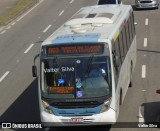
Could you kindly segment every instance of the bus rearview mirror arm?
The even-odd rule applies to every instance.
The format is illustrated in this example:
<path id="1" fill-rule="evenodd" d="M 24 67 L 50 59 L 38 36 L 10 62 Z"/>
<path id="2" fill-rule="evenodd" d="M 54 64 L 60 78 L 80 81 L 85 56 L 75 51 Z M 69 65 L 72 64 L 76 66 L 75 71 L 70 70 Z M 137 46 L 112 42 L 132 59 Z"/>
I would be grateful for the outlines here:
<path id="1" fill-rule="evenodd" d="M 32 75 L 33 77 L 37 77 L 37 68 L 34 64 L 32 67 Z"/>
<path id="2" fill-rule="evenodd" d="M 32 65 L 32 75 L 33 77 L 37 77 L 37 66 L 35 64 L 36 61 L 39 56 L 39 54 L 37 54 L 34 58 L 34 65 Z"/>

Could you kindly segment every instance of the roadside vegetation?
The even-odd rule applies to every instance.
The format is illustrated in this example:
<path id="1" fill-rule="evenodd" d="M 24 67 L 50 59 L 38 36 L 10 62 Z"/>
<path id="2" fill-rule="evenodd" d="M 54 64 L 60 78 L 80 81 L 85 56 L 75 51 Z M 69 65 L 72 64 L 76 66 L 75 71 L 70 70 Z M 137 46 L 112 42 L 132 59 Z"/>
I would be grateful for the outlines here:
<path id="1" fill-rule="evenodd" d="M 16 4 L 14 6 L 1 16 L 0 17 L 0 26 L 2 26 L 6 24 L 11 21 L 11 20 L 15 18 L 26 11 L 28 9 L 37 3 L 39 0 L 17 0 Z"/>

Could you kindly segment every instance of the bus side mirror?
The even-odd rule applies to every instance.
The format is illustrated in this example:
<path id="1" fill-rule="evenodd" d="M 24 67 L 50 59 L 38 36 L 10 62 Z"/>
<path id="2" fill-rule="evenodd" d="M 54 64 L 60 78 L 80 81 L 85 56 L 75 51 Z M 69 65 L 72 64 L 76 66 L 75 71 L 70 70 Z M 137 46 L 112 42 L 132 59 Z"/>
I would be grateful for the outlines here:
<path id="1" fill-rule="evenodd" d="M 37 68 L 34 64 L 32 67 L 32 75 L 33 77 L 37 77 Z"/>
<path id="2" fill-rule="evenodd" d="M 160 94 L 160 89 L 159 89 L 155 91 L 157 92 L 156 93 Z"/>
<path id="3" fill-rule="evenodd" d="M 37 66 L 35 64 L 36 59 L 41 55 L 37 54 L 34 58 L 34 65 L 32 67 L 32 75 L 33 77 L 37 77 Z"/>

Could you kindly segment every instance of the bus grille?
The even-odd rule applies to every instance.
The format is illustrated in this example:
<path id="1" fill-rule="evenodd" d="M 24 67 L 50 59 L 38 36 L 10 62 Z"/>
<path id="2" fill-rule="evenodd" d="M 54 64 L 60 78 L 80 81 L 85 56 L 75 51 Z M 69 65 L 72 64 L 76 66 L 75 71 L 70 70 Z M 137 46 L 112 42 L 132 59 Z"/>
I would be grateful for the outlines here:
<path id="1" fill-rule="evenodd" d="M 68 108 L 66 109 L 73 108 L 71 109 L 76 108 L 93 108 L 98 106 L 102 104 L 103 103 L 95 102 L 97 101 L 94 101 L 90 102 L 58 102 L 51 105 L 57 108 L 62 108 L 63 109 Z"/>

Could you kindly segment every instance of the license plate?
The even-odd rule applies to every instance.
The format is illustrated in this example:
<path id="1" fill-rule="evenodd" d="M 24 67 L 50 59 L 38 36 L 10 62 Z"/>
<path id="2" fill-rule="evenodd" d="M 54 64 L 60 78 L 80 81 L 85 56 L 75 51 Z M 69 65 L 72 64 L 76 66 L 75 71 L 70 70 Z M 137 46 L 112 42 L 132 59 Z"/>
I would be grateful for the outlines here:
<path id="1" fill-rule="evenodd" d="M 143 7 L 150 7 L 150 5 L 143 5 Z"/>
<path id="2" fill-rule="evenodd" d="M 70 122 L 77 123 L 82 123 L 84 121 L 83 118 L 71 118 Z"/>

